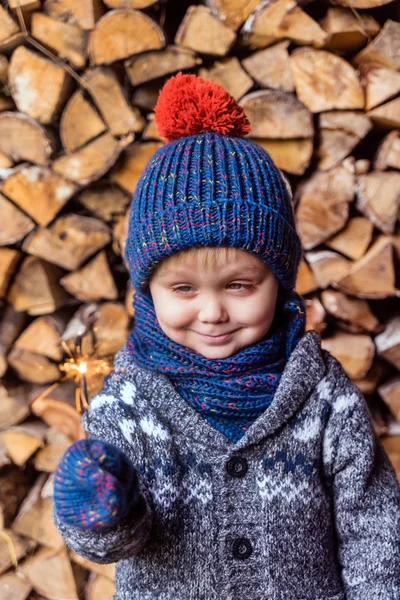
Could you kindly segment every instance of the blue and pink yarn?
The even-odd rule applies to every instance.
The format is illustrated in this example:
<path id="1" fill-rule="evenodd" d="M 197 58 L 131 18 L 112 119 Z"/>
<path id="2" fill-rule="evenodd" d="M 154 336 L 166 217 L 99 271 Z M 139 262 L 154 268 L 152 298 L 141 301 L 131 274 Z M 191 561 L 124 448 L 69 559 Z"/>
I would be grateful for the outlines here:
<path id="1" fill-rule="evenodd" d="M 86 439 L 77 441 L 68 448 L 59 464 L 54 477 L 54 486 L 53 501 L 57 515 L 66 523 L 77 528 L 99 530 L 114 526 L 131 512 L 140 500 L 137 472 L 133 465 L 121 450 L 112 444 L 93 439 Z"/>

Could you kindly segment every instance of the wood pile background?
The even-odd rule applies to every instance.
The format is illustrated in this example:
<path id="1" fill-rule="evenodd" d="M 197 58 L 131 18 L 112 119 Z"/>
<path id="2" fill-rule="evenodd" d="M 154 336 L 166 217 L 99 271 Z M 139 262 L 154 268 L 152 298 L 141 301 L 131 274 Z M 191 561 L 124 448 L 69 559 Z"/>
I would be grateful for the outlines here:
<path id="1" fill-rule="evenodd" d="M 291 182 L 304 255 L 296 288 L 307 299 L 307 327 L 320 331 L 324 346 L 336 356 L 367 398 L 376 429 L 400 477 L 400 225 L 400 11 L 398 2 L 371 0 L 300 1 L 290 0 L 211 0 L 207 2 L 138 0 L 11 0 L 0 5 L 0 393 L 0 599 L 108 600 L 114 594 L 114 565 L 95 565 L 68 551 L 52 522 L 52 474 L 66 447 L 81 436 L 80 412 L 112 366 L 112 357 L 125 340 L 133 321 L 128 273 L 122 257 L 130 199 L 144 165 L 163 143 L 154 127 L 153 110 L 159 90 L 167 78 L 178 71 L 195 73 L 221 83 L 243 106 L 252 124 L 251 138 L 267 150 Z"/>

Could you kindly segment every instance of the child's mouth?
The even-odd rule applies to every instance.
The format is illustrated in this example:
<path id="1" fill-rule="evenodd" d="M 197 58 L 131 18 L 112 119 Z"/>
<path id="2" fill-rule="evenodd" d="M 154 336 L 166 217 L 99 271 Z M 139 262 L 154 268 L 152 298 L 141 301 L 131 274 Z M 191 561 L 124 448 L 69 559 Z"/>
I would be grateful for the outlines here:
<path id="1" fill-rule="evenodd" d="M 229 332 L 229 333 L 217 336 L 211 336 L 198 333 L 203 338 L 208 342 L 212 344 L 218 344 L 223 343 L 229 340 L 232 336 L 234 332 Z"/>

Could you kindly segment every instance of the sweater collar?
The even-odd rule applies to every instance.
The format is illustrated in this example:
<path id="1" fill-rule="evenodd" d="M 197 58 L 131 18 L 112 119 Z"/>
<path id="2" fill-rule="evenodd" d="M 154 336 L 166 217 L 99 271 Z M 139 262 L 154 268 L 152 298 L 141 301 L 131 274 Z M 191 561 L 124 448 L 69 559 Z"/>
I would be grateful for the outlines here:
<path id="1" fill-rule="evenodd" d="M 322 355 L 320 335 L 316 332 L 312 330 L 306 332 L 296 346 L 288 360 L 271 404 L 265 411 L 249 428 L 243 437 L 235 443 L 230 441 L 210 424 L 187 403 L 177 392 L 168 378 L 163 374 L 140 367 L 133 362 L 132 357 L 125 345 L 115 356 L 115 368 L 122 367 L 129 377 L 129 371 L 135 374 L 136 384 L 151 406 L 171 424 L 177 438 L 181 436 L 204 446 L 211 446 L 223 452 L 241 450 L 258 442 L 271 435 L 289 420 L 299 409 L 325 374 L 326 366 Z"/>

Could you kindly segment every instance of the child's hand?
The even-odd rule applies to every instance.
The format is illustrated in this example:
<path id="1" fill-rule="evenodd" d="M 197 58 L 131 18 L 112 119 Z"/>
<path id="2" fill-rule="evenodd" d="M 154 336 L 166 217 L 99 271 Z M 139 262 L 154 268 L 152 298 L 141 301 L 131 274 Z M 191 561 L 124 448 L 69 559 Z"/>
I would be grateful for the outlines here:
<path id="1" fill-rule="evenodd" d="M 77 441 L 68 448 L 58 466 L 54 478 L 54 505 L 57 516 L 66 523 L 82 529 L 94 529 L 99 530 L 116 525 L 120 519 L 127 516 L 139 499 L 139 490 L 137 473 L 132 463 L 119 448 L 109 443 L 92 439 Z"/>

